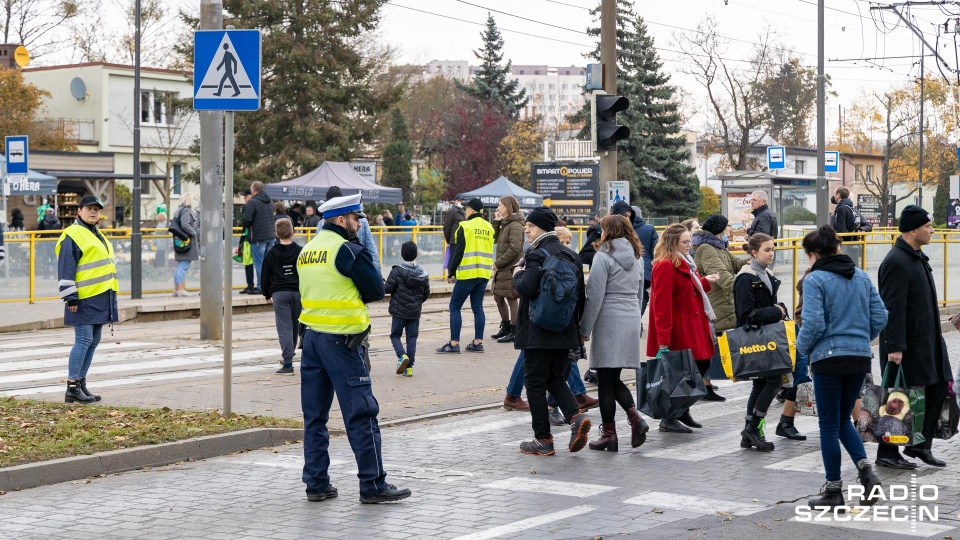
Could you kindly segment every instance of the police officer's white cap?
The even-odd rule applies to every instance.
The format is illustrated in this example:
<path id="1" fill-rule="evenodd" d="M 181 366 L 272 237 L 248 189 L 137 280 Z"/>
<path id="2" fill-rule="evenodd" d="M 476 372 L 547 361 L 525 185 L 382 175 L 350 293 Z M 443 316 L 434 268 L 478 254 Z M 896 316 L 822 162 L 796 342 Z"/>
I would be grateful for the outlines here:
<path id="1" fill-rule="evenodd" d="M 327 219 L 350 213 L 360 214 L 361 210 L 361 194 L 355 195 L 345 196 L 332 198 L 321 205 L 318 211 L 323 215 L 324 219 Z"/>

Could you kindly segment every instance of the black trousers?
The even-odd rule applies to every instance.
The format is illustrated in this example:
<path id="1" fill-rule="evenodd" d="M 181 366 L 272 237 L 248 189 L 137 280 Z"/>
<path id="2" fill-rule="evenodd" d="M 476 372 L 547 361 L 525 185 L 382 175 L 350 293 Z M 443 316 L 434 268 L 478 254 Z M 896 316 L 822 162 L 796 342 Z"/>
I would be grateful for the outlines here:
<path id="1" fill-rule="evenodd" d="M 929 385 L 925 387 L 925 418 L 922 433 L 925 438 L 924 442 L 911 447 L 918 449 L 931 449 L 934 436 L 936 432 L 940 415 L 947 398 L 947 381 L 942 381 L 934 385 Z M 899 456 L 899 447 L 894 445 L 889 445 L 880 443 L 878 447 L 877 458 L 895 458 Z"/>
<path id="2" fill-rule="evenodd" d="M 779 374 L 771 377 L 754 379 L 752 382 L 753 385 L 747 403 L 747 417 L 765 417 L 768 409 L 782 386 L 782 378 Z"/>
<path id="3" fill-rule="evenodd" d="M 527 390 L 527 398 L 532 419 L 532 425 L 536 439 L 551 439 L 551 435 L 546 393 L 549 389 L 565 418 L 570 419 L 579 412 L 572 393 L 566 383 L 566 379 L 569 374 L 570 364 L 567 349 L 524 349 L 524 380 Z"/>

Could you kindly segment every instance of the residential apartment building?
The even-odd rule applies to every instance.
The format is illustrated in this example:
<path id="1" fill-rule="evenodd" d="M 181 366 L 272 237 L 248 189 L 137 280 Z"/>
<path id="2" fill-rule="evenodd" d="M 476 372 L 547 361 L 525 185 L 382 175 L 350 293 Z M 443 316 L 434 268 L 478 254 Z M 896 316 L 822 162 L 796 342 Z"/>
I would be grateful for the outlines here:
<path id="1" fill-rule="evenodd" d="M 133 175 L 135 165 L 140 168 L 141 174 L 164 175 L 171 180 L 171 206 L 176 206 L 179 195 L 188 191 L 199 194 L 199 185 L 181 183 L 181 177 L 199 166 L 199 156 L 192 153 L 190 148 L 199 135 L 199 118 L 192 108 L 174 109 L 173 100 L 190 98 L 194 89 L 185 72 L 165 69 L 141 68 L 140 100 L 141 147 L 139 164 L 133 163 L 134 87 L 134 70 L 132 66 L 103 63 L 76 64 L 23 69 L 24 80 L 52 94 L 44 103 L 45 123 L 63 128 L 75 138 L 78 151 L 86 153 L 105 153 L 114 155 L 114 173 Z M 156 206 L 162 201 L 162 180 L 142 181 L 142 217 L 153 220 Z M 133 180 L 117 180 L 131 188 Z"/>

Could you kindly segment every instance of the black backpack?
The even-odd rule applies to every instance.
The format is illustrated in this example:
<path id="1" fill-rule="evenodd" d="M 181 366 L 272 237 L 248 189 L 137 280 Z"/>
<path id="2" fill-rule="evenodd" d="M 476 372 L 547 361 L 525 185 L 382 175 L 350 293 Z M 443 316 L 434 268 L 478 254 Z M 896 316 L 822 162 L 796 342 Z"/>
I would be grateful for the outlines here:
<path id="1" fill-rule="evenodd" d="M 543 248 L 539 248 L 546 256 L 542 266 L 542 270 L 539 294 L 530 301 L 530 321 L 539 327 L 552 332 L 562 332 L 568 327 L 574 317 L 578 299 L 578 274 L 576 265 L 580 264 L 566 249 L 556 256 Z"/>
<path id="2" fill-rule="evenodd" d="M 873 229 L 872 225 L 864 219 L 861 213 L 854 207 L 850 207 L 853 213 L 854 217 L 854 230 L 857 232 L 871 232 Z"/>

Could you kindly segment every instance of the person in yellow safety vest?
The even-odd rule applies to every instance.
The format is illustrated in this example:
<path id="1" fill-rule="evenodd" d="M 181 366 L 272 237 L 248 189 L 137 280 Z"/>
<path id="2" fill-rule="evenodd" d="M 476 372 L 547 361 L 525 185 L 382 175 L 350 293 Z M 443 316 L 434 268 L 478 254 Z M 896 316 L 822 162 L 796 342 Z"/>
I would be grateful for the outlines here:
<path id="1" fill-rule="evenodd" d="M 103 325 L 118 322 L 117 293 L 119 289 L 112 245 L 100 232 L 97 227 L 103 205 L 94 195 L 87 195 L 81 199 L 78 212 L 78 219 L 63 231 L 55 247 L 58 260 L 59 295 L 65 303 L 64 324 L 75 328 L 75 342 L 69 356 L 67 389 L 65 396 L 65 403 L 89 403 L 102 400 L 100 396 L 92 394 L 86 387 L 86 376 L 100 340 Z"/>
<path id="2" fill-rule="evenodd" d="M 339 491 L 330 484 L 329 434 L 326 425 L 335 392 L 338 398 L 349 442 L 357 463 L 361 503 L 376 503 L 396 501 L 410 496 L 411 491 L 386 483 L 381 447 L 381 437 L 377 419 L 379 406 L 373 394 L 370 373 L 364 362 L 363 339 L 369 334 L 371 326 L 366 303 L 382 300 L 385 295 L 382 277 L 371 256 L 354 238 L 360 226 L 361 199 L 359 195 L 329 198 L 320 208 L 324 218 L 323 228 L 302 250 L 297 260 L 302 310 L 299 321 L 306 325 L 301 362 L 301 401 L 304 419 L 304 466 L 302 478 L 305 484 L 308 501 L 315 502 L 337 497 Z"/>
<path id="3" fill-rule="evenodd" d="M 468 296 L 474 316 L 475 337 L 465 348 L 466 352 L 484 353 L 482 341 L 485 323 L 485 316 L 482 305 L 487 284 L 491 277 L 494 260 L 494 230 L 491 224 L 484 219 L 482 214 L 483 204 L 479 197 L 469 200 L 465 208 L 465 219 L 459 223 L 455 237 L 455 242 L 448 268 L 448 281 L 455 284 L 449 302 L 451 336 L 450 341 L 437 349 L 437 353 L 460 353 L 460 334 L 462 326 L 461 309 Z"/>

